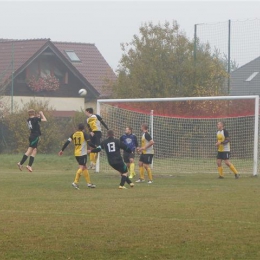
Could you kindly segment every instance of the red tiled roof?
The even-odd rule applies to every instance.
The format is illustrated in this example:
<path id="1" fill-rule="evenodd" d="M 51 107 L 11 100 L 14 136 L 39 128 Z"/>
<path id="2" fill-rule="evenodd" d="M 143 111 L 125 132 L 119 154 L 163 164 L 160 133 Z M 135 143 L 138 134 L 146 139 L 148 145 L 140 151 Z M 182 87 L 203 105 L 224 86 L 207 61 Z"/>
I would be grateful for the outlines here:
<path id="1" fill-rule="evenodd" d="M 105 85 L 104 79 L 108 79 L 113 81 L 117 79 L 115 74 L 102 55 L 94 44 L 61 42 L 51 42 L 63 55 L 94 88 L 100 93 L 100 97 L 109 97 L 111 94 L 111 89 L 106 88 L 102 87 Z M 16 71 L 22 67 L 29 60 L 46 44 L 51 41 L 48 39 L 43 39 L 21 40 L 4 39 L 0 39 L 0 82 L 3 82 L 4 79 L 9 78 L 11 75 L 12 47 L 14 51 L 14 71 Z M 81 62 L 71 62 L 69 58 L 64 51 L 71 50 L 75 52 L 79 58 Z M 4 77 L 1 75 L 4 73 Z"/>
<path id="2" fill-rule="evenodd" d="M 66 55 L 65 51 L 74 51 L 79 58 L 81 62 L 72 62 L 73 66 L 89 81 L 91 85 L 93 85 L 98 92 L 101 93 L 100 97 L 106 97 L 111 95 L 111 90 L 103 87 L 105 84 L 104 79 L 108 79 L 113 81 L 117 79 L 115 74 L 102 55 L 94 44 L 79 43 L 59 42 L 53 42 L 54 45 L 63 53 L 66 58 L 70 61 L 69 57 Z"/>
<path id="3" fill-rule="evenodd" d="M 14 60 L 14 72 L 26 63 L 44 44 L 49 41 L 49 39 L 45 39 L 25 40 L 16 40 L 0 39 L 0 82 L 3 83 L 5 79 L 7 79 L 11 76 L 12 72 L 12 54 L 13 52 Z"/>

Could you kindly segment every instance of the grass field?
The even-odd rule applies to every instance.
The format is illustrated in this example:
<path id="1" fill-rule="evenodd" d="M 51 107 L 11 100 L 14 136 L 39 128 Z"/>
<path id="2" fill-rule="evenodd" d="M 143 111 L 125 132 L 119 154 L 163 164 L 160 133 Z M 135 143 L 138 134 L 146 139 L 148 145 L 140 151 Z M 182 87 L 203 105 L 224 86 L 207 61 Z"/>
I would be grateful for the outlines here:
<path id="1" fill-rule="evenodd" d="M 136 184 L 133 189 L 118 190 L 119 176 L 116 172 L 91 173 L 92 182 L 97 185 L 97 189 L 86 189 L 83 177 L 81 181 L 80 190 L 75 190 L 71 186 L 77 166 L 74 157 L 50 155 L 40 155 L 36 158 L 33 173 L 19 171 L 16 165 L 22 155 L 0 155 L 0 196 L 1 200 L 0 215 L 0 259 L 83 259 L 98 260 L 155 259 L 260 259 L 260 249 L 259 245 L 260 237 L 260 179 L 256 177 L 243 176 L 236 181 L 231 174 L 222 180 L 217 179 L 217 174 L 184 174 L 164 175 L 162 171 L 154 173 L 154 182 L 151 186 L 146 183 Z"/>

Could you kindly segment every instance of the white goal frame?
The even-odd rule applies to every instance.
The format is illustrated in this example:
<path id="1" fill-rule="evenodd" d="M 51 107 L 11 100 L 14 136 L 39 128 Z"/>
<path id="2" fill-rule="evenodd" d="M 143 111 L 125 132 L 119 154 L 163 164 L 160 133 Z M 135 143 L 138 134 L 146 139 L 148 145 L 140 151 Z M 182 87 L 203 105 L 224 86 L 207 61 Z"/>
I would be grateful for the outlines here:
<path id="1" fill-rule="evenodd" d="M 97 102 L 97 106 L 96 108 L 97 114 L 100 114 L 100 109 L 101 103 L 116 103 L 139 102 L 163 102 L 170 101 L 174 102 L 179 101 L 199 101 L 222 100 L 243 100 L 247 99 L 254 100 L 255 104 L 254 123 L 254 140 L 253 163 L 253 176 L 257 176 L 258 166 L 258 150 L 259 118 L 259 96 L 257 95 L 248 95 L 246 96 L 221 96 L 199 97 L 189 97 L 167 98 L 147 98 L 125 99 L 98 99 Z M 100 168 L 100 164 L 99 155 L 98 158 L 96 166 L 96 172 L 99 172 Z M 152 128 L 151 131 L 153 131 Z"/>

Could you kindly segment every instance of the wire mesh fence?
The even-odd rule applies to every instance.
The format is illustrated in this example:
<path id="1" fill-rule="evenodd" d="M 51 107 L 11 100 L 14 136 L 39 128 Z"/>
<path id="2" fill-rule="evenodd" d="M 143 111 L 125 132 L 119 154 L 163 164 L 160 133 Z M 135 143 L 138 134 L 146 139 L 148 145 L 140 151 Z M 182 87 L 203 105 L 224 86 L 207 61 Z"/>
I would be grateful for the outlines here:
<path id="1" fill-rule="evenodd" d="M 195 53 L 200 43 L 209 45 L 212 53 L 217 53 L 225 64 L 226 69 L 229 74 L 229 79 L 226 86 L 228 94 L 233 95 L 260 95 L 260 37 L 260 19 L 250 19 L 252 20 L 232 21 L 231 20 L 223 22 L 209 24 L 205 23 L 195 25 L 195 30 L 194 34 L 195 38 Z"/>

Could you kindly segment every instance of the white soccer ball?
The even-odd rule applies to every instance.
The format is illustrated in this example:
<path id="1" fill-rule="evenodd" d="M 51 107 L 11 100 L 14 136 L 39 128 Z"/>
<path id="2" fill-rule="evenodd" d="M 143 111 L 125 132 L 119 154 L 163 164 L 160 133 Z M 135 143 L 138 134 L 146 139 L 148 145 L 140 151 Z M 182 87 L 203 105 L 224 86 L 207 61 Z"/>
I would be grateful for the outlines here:
<path id="1" fill-rule="evenodd" d="M 80 89 L 78 92 L 79 95 L 82 96 L 86 96 L 87 94 L 87 90 L 85 89 Z"/>

